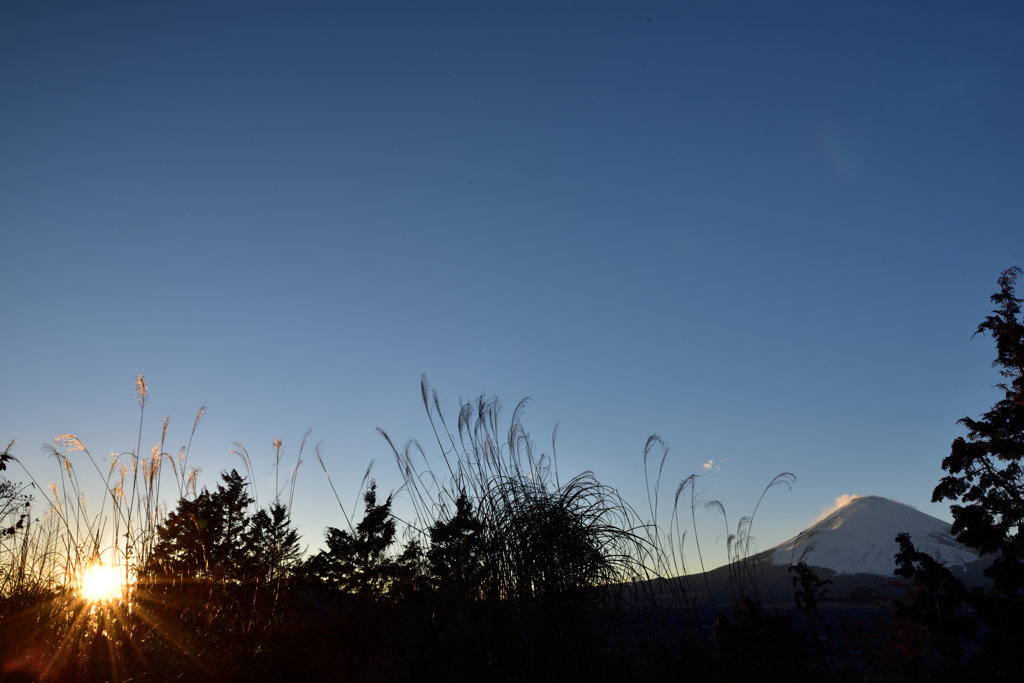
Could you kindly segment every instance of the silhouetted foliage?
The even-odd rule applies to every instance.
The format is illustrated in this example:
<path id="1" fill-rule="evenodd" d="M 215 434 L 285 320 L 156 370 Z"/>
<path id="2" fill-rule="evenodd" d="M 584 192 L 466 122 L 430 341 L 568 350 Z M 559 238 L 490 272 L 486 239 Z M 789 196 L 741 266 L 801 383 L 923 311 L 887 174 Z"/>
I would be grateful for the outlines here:
<path id="1" fill-rule="evenodd" d="M 804 645 L 792 630 L 792 617 L 766 611 L 750 596 L 746 596 L 734 609 L 735 622 L 724 615 L 720 616 L 714 626 L 714 634 L 716 645 L 715 678 L 722 680 L 799 680 L 803 677 L 805 666 Z"/>
<path id="2" fill-rule="evenodd" d="M 997 637 L 990 640 L 1005 657 L 1017 660 L 1020 648 L 1024 646 L 1024 537 L 1021 526 L 1024 521 L 1024 473 L 1020 464 L 1024 455 L 1024 322 L 1021 318 L 1021 299 L 1016 296 L 1014 287 L 1022 271 L 1015 267 L 1004 271 L 998 281 L 1001 290 L 990 297 L 996 308 L 979 326 L 975 334 L 991 334 L 996 343 L 997 356 L 993 364 L 1003 379 L 997 386 L 1005 396 L 978 420 L 966 417 L 958 421 L 968 429 L 967 438 L 959 437 L 953 442 L 950 455 L 943 460 L 942 467 L 947 472 L 933 492 L 932 502 L 957 501 L 950 507 L 954 520 L 952 530 L 960 542 L 983 553 L 995 553 L 995 560 L 985 572 L 994 582 L 990 594 L 975 601 L 980 616 L 995 629 Z"/>
<path id="3" fill-rule="evenodd" d="M 896 607 L 895 617 L 910 620 L 928 628 L 940 638 L 953 639 L 961 637 L 972 637 L 975 631 L 973 619 L 960 610 L 968 597 L 968 592 L 962 581 L 953 574 L 951 570 L 927 554 L 916 550 L 908 533 L 900 533 L 896 538 L 901 550 L 895 557 L 897 565 L 895 576 L 911 580 L 912 589 L 904 601 Z"/>
<path id="4" fill-rule="evenodd" d="M 816 620 L 820 618 L 818 607 L 821 602 L 829 600 L 827 596 L 828 590 L 825 586 L 832 584 L 832 580 L 822 580 L 817 575 L 805 562 L 801 561 L 788 568 L 789 573 L 796 573 L 792 578 L 792 584 L 796 590 L 794 594 L 794 598 L 797 609 L 803 612 L 812 628 Z"/>
<path id="5" fill-rule="evenodd" d="M 26 486 L 3 479 L 0 483 L 0 596 L 9 594 L 22 588 L 25 579 L 28 544 L 31 532 L 31 507 L 32 497 L 26 493 Z"/>
<path id="6" fill-rule="evenodd" d="M 390 591 L 398 575 L 398 567 L 395 559 L 387 553 L 396 538 L 396 523 L 391 514 L 391 495 L 382 504 L 377 503 L 376 483 L 372 482 L 364 495 L 365 512 L 363 518 L 351 532 L 328 527 L 325 532 L 326 549 L 319 552 L 308 563 L 309 572 L 331 587 L 365 597 L 384 596 Z"/>
<path id="7" fill-rule="evenodd" d="M 255 577 L 267 582 L 281 581 L 301 565 L 301 550 L 298 531 L 292 527 L 288 509 L 279 502 L 274 502 L 267 508 L 259 510 L 251 519 L 244 541 L 250 566 Z"/>
<path id="8" fill-rule="evenodd" d="M 3 471 L 7 469 L 7 461 L 14 459 L 10 452 L 11 448 L 14 444 L 14 440 L 10 440 L 3 452 L 0 452 L 0 471 Z"/>
<path id="9" fill-rule="evenodd" d="M 193 500 L 180 499 L 177 510 L 170 513 L 158 532 L 158 540 L 149 559 L 146 571 L 175 575 L 182 579 L 208 578 L 215 579 L 241 579 L 245 573 L 249 554 L 246 544 L 246 536 L 251 520 L 247 512 L 253 501 L 246 491 L 245 481 L 236 470 L 222 473 L 223 484 L 219 483 L 213 493 L 205 489 Z"/>
<path id="10" fill-rule="evenodd" d="M 458 600 L 470 600 L 483 598 L 484 564 L 484 525 L 474 512 L 473 507 L 465 492 L 461 492 L 456 501 L 456 512 L 448 521 L 438 520 L 429 529 L 430 546 L 427 555 L 428 571 L 434 589 L 447 598 Z"/>

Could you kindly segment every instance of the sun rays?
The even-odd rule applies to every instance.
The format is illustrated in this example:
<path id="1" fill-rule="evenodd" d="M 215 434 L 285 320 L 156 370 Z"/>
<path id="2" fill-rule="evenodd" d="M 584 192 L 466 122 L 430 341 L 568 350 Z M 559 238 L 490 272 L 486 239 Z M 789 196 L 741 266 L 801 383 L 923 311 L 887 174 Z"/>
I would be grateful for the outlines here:
<path id="1" fill-rule="evenodd" d="M 117 599 L 123 596 L 127 583 L 124 569 L 116 566 L 99 563 L 94 563 L 85 569 L 79 583 L 78 591 L 81 598 L 89 602 L 104 602 Z"/>

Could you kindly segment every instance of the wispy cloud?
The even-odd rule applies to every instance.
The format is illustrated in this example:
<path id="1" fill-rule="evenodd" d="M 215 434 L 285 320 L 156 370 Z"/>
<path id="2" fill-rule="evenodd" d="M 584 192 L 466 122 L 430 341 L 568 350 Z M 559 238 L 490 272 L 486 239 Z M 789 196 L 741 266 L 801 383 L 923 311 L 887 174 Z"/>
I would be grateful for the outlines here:
<path id="1" fill-rule="evenodd" d="M 844 494 L 835 498 L 832 504 L 824 507 L 815 521 L 820 521 L 840 508 L 846 505 L 852 501 L 863 496 L 856 494 Z"/>
<path id="2" fill-rule="evenodd" d="M 712 459 L 702 465 L 705 472 L 716 471 L 721 471 L 721 465 L 715 465 L 713 459 Z M 723 460 L 719 462 L 726 462 Z"/>

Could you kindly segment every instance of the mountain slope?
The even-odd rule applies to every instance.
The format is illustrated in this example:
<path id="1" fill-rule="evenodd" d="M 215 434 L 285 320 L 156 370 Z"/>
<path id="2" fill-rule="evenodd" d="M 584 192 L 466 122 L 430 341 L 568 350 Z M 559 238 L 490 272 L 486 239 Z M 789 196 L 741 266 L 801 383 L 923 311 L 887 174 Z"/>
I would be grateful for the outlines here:
<path id="1" fill-rule="evenodd" d="M 950 524 L 903 504 L 877 496 L 865 496 L 856 498 L 791 539 L 765 552 L 765 556 L 775 565 L 788 565 L 801 560 L 810 565 L 831 569 L 840 574 L 864 573 L 891 576 L 895 567 L 894 557 L 899 550 L 895 536 L 903 531 L 910 534 L 916 548 L 953 567 L 961 568 L 978 559 L 978 554 L 958 543 L 950 533 Z"/>

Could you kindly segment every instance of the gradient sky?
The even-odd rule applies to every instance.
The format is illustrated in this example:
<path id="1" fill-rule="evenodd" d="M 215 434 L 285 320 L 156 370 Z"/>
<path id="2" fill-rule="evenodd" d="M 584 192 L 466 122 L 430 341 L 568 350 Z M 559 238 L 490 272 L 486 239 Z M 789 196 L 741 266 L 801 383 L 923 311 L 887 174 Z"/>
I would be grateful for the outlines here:
<path id="1" fill-rule="evenodd" d="M 509 406 L 531 396 L 525 426 L 545 451 L 557 422 L 560 472 L 590 471 L 645 509 L 642 449 L 653 432 L 672 446 L 667 489 L 692 472 L 703 472 L 699 487 L 725 504 L 732 521 L 751 512 L 763 487 L 780 471 L 797 474 L 794 490 L 769 493 L 753 530 L 763 548 L 791 537 L 841 494 L 882 494 L 948 520 L 948 507 L 929 503 L 960 418 L 985 412 L 997 398 L 992 339 L 970 336 L 987 313 L 1000 271 L 1024 263 L 1024 9 L 1020 3 L 656 3 L 220 3 L 5 3 L 0 10 L 0 345 L 0 437 L 42 482 L 58 475 L 38 445 L 70 431 L 98 457 L 135 448 L 139 416 L 131 381 L 142 370 L 150 387 L 142 451 L 159 439 L 161 415 L 170 415 L 169 451 L 185 443 L 198 406 L 209 405 L 191 455 L 207 485 L 240 461 L 228 451 L 239 440 L 255 458 L 262 499 L 273 496 L 271 440 L 280 435 L 293 459 L 309 426 L 344 500 L 350 501 L 370 460 L 384 491 L 401 483 L 380 426 L 398 442 L 432 437 L 418 393 L 423 372 L 454 414 L 461 398 L 495 394 Z M 318 545 L 323 526 L 344 524 L 322 472 L 308 451 L 299 474 L 295 515 L 306 544 Z M 716 534 L 722 523 L 706 514 L 701 523 Z"/>

